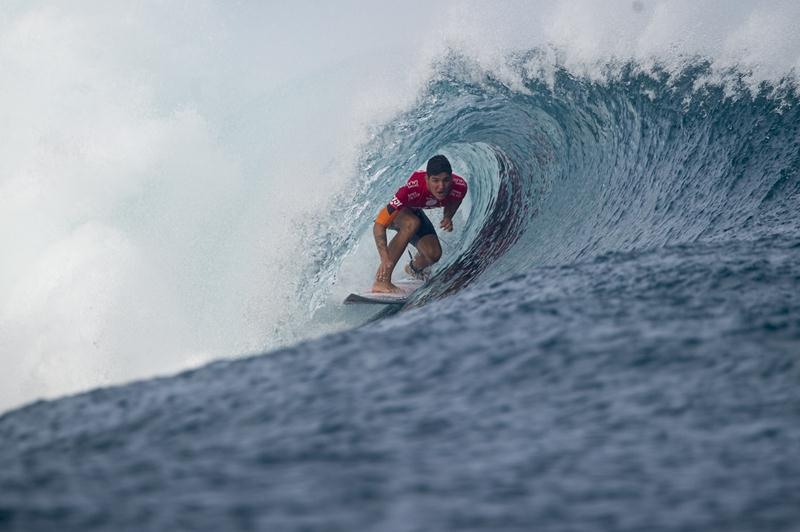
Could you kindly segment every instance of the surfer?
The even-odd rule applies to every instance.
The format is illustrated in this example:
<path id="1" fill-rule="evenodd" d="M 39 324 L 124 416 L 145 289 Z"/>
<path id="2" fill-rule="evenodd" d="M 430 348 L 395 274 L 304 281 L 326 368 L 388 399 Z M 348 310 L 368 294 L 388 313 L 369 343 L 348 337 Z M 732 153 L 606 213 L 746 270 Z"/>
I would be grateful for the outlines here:
<path id="1" fill-rule="evenodd" d="M 439 225 L 445 231 L 453 231 L 452 218 L 466 195 L 468 186 L 465 180 L 452 172 L 451 164 L 444 155 L 436 155 L 427 162 L 426 171 L 414 172 L 405 184 L 399 188 L 390 202 L 379 212 L 374 224 L 373 233 L 380 259 L 380 265 L 377 271 L 372 291 L 380 293 L 394 293 L 402 291 L 391 282 L 393 271 L 408 244 L 413 245 L 417 251 L 405 268 L 405 272 L 417 279 L 427 280 L 430 267 L 440 259 L 442 251 L 434 226 L 422 210 L 443 207 L 443 217 Z M 397 232 L 387 245 L 387 228 Z"/>

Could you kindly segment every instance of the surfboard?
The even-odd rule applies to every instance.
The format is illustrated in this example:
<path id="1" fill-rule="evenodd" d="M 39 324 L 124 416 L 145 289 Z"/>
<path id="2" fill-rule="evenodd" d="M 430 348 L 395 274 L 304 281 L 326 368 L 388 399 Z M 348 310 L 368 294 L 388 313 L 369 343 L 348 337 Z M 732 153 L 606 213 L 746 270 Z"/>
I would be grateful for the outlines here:
<path id="1" fill-rule="evenodd" d="M 377 293 L 370 291 L 354 292 L 349 294 L 344 301 L 345 304 L 370 304 L 399 305 L 407 302 L 411 294 L 424 284 L 424 281 L 414 280 L 403 280 L 393 282 L 403 291 L 400 293 Z"/>

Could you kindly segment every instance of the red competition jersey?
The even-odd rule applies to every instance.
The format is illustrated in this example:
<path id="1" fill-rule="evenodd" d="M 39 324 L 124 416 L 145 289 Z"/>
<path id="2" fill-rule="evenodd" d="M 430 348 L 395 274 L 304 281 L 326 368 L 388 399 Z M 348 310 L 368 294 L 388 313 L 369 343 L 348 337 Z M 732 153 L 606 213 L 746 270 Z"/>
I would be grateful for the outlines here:
<path id="1" fill-rule="evenodd" d="M 385 227 L 389 227 L 402 208 L 417 208 L 430 209 L 452 205 L 459 206 L 467 192 L 467 184 L 465 180 L 456 174 L 452 174 L 452 184 L 450 192 L 443 200 L 439 200 L 428 190 L 425 171 L 417 171 L 412 174 L 405 185 L 399 188 L 392 200 L 379 213 L 375 222 Z"/>
<path id="2" fill-rule="evenodd" d="M 405 185 L 401 186 L 387 206 L 390 213 L 403 207 L 414 208 L 431 209 L 445 206 L 447 204 L 460 204 L 466 195 L 468 187 L 466 181 L 456 174 L 452 174 L 452 186 L 448 195 L 442 200 L 438 199 L 428 190 L 425 171 L 417 171 L 412 174 Z"/>

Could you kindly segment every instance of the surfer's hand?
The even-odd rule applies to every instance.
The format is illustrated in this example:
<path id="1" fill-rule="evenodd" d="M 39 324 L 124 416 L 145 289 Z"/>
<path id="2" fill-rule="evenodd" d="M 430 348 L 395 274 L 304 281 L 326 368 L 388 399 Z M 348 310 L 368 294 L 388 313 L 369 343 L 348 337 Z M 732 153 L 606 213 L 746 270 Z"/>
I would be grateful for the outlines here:
<path id="1" fill-rule="evenodd" d="M 393 268 L 394 264 L 389 260 L 382 260 L 376 274 L 376 282 L 390 282 L 391 278 L 391 272 Z"/>
<path id="2" fill-rule="evenodd" d="M 440 226 L 443 230 L 449 232 L 453 230 L 453 226 L 452 219 L 446 217 L 441 220 Z"/>

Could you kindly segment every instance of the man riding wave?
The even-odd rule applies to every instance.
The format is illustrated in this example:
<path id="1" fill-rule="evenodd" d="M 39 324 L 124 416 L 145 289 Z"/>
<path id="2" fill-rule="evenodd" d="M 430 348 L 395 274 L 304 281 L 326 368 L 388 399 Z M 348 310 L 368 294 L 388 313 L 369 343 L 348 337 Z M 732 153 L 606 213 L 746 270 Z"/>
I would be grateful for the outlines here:
<path id="1" fill-rule="evenodd" d="M 450 232 L 453 228 L 452 218 L 466 195 L 468 187 L 465 180 L 452 172 L 451 164 L 444 155 L 436 155 L 427 162 L 426 171 L 413 172 L 406 184 L 400 187 L 393 198 L 378 214 L 373 227 L 373 234 L 381 262 L 377 271 L 372 291 L 379 293 L 396 293 L 402 291 L 390 281 L 393 271 L 408 244 L 414 245 L 417 252 L 405 268 L 405 272 L 416 279 L 427 279 L 429 268 L 440 259 L 442 252 L 440 242 L 432 223 L 422 209 L 444 208 L 440 229 Z M 387 243 L 387 228 L 396 231 L 396 235 Z"/>

